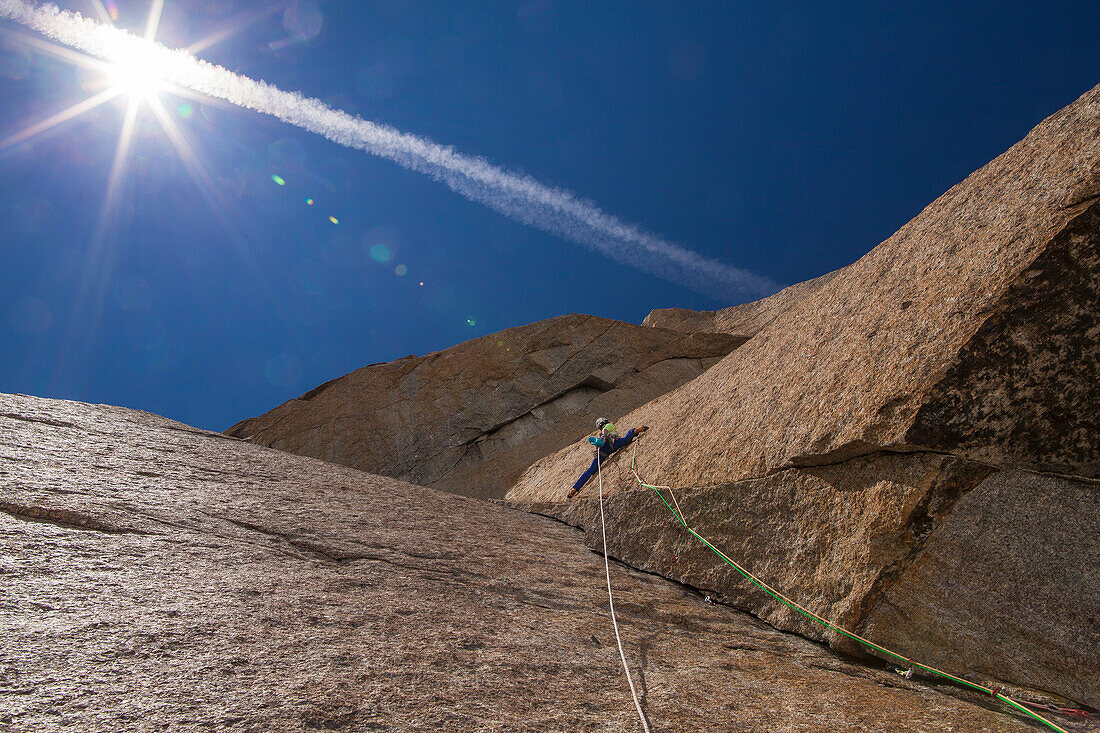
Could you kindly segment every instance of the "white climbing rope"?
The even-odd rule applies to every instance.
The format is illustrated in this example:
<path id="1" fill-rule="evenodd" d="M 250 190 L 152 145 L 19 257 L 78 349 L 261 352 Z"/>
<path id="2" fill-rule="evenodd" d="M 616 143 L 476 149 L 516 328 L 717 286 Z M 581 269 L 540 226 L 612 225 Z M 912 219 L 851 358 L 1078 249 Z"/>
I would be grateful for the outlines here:
<path id="1" fill-rule="evenodd" d="M 610 613 L 621 659 L 633 699 L 636 708 L 645 733 L 651 733 L 634 686 L 623 648 L 615 614 L 610 574 L 609 561 L 607 551 L 606 526 L 604 516 L 601 460 L 597 447 L 596 457 L 599 479 L 599 497 L 601 525 L 603 540 L 603 552 L 605 560 L 605 569 L 609 599 Z"/>

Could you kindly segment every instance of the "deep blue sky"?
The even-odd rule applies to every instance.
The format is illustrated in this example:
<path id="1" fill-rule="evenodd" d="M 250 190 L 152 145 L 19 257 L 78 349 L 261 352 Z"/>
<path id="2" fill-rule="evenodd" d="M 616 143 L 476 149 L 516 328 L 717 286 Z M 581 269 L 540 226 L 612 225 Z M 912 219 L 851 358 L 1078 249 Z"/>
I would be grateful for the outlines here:
<path id="1" fill-rule="evenodd" d="M 199 55 L 233 70 L 476 155 L 590 199 L 613 215 L 702 253 L 789 285 L 855 261 L 952 185 L 1020 139 L 1031 127 L 1100 81 L 1099 3 L 774 3 L 506 2 L 366 1 L 300 3 L 288 14 L 277 9 Z M 0 154 L 0 391 L 101 402 L 148 410 L 206 428 L 221 429 L 363 365 L 436 350 L 501 329 L 575 311 L 638 322 L 654 307 L 712 308 L 727 306 L 503 217 L 418 174 L 250 112 L 200 104 L 180 110 L 182 99 L 164 98 L 215 183 L 213 202 L 202 195 L 149 110 L 142 112 L 119 200 L 102 242 L 93 241 L 125 105 L 117 100 Z M 0 139 L 89 96 L 89 74 L 8 39 L 0 39 Z M 168 0 L 158 39 L 173 47 L 191 44 L 240 14 L 271 5 L 253 0 Z M 117 1 L 120 27 L 140 29 L 149 3 Z M 74 0 L 60 6 L 92 14 L 89 2 Z"/>

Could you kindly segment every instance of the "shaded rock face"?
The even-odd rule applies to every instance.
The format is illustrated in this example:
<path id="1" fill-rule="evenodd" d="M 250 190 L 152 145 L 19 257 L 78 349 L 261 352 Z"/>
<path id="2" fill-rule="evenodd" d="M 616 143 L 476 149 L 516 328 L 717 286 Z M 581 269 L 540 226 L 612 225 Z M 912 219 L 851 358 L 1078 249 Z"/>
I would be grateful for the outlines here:
<path id="1" fill-rule="evenodd" d="M 602 558 L 584 548 L 580 534 L 559 522 L 226 438 L 141 412 L 0 394 L 0 561 L 5 580 L 0 612 L 0 727 L 16 731 L 88 730 L 637 731 L 639 726 L 621 669 L 609 618 Z M 864 666 L 728 608 L 704 604 L 697 592 L 615 563 L 611 572 L 624 648 L 653 730 L 690 731 L 1033 731 L 1011 712 L 967 691 L 927 687 L 877 666 Z"/>
<path id="2" fill-rule="evenodd" d="M 973 666 L 986 674 L 1022 681 L 1037 689 L 1054 690 L 1093 707 L 1100 707 L 1100 584 L 1097 580 L 1100 552 L 1095 521 L 1100 486 L 1018 471 L 996 472 L 963 496 L 907 566 L 880 590 L 880 596 L 866 614 L 863 628 L 888 644 L 913 638 L 917 652 L 946 663 L 954 656 L 987 660 Z M 997 657 L 984 656 L 991 647 L 1003 650 Z"/>
<path id="3" fill-rule="evenodd" d="M 981 460 L 1008 463 L 1034 469 L 1096 477 L 1100 472 L 1100 280 L 1100 204 L 1094 203 L 1065 226 L 1041 255 L 1016 279 L 1004 298 L 1004 305 L 986 319 L 941 380 L 931 389 L 904 438 L 907 443 L 962 452 Z"/>
<path id="4" fill-rule="evenodd" d="M 501 497 L 531 462 L 582 437 L 601 414 L 622 414 L 696 377 L 745 340 L 722 334 L 687 334 L 582 315 L 571 315 L 507 330 L 430 355 L 367 367 L 325 384 L 258 417 L 236 424 L 226 434 L 301 455 L 306 455 L 464 495 L 486 498 Z"/>
<path id="5" fill-rule="evenodd" d="M 714 311 L 697 311 L 681 308 L 656 309 L 650 312 L 643 321 L 643 325 L 671 329 L 688 333 L 711 332 L 725 333 L 748 338 L 756 334 L 786 311 L 817 291 L 842 271 L 838 270 L 807 281 L 792 285 L 767 298 Z"/>
<path id="6" fill-rule="evenodd" d="M 643 422 L 654 428 L 641 440 L 640 457 L 647 480 L 699 493 L 699 530 L 816 611 L 920 652 L 958 670 L 1059 693 L 1090 705 L 1099 705 L 1097 626 L 1100 608 L 1096 578 L 1100 502 L 1095 501 L 1100 465 L 1100 115 L 1100 86 L 1037 126 L 1024 140 L 939 198 L 885 242 L 795 303 L 704 375 L 624 416 L 608 415 L 624 429 Z M 635 525 L 655 500 L 615 463 L 608 466 L 611 485 L 622 488 L 616 530 L 621 556 L 655 569 L 669 561 L 652 535 L 657 526 Z M 507 496 L 520 503 L 558 502 L 591 457 L 584 446 L 577 444 L 533 464 Z M 801 621 L 763 599 L 719 585 L 710 556 L 676 563 L 678 573 L 781 626 L 814 635 Z M 539 506 L 591 529 L 591 509 Z M 935 488 L 949 465 L 964 472 L 939 499 Z M 1033 507 L 1053 507 L 1052 496 L 1072 507 L 1073 516 Z M 740 522 L 756 522 L 750 539 Z M 996 496 L 1017 510 L 1008 514 Z M 1046 573 L 1060 581 L 1047 588 Z"/>

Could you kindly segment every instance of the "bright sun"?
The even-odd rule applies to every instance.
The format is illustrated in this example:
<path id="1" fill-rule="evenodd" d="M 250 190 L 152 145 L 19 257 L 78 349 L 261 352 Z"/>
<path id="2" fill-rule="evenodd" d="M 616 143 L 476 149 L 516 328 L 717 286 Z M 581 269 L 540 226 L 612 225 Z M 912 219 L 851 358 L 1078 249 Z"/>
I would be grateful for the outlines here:
<path id="1" fill-rule="evenodd" d="M 164 90 L 165 86 L 161 77 L 153 71 L 139 65 L 116 66 L 108 72 L 108 79 L 111 87 L 126 95 L 143 99 L 155 98 Z"/>
<path id="2" fill-rule="evenodd" d="M 165 0 L 150 0 L 149 16 L 142 36 L 122 31 L 112 25 L 114 19 L 100 0 L 92 0 L 92 4 L 100 9 L 104 22 L 101 28 L 93 22 L 84 37 L 86 43 L 94 52 L 86 55 L 46 41 L 31 39 L 35 45 L 69 60 L 91 73 L 90 77 L 80 77 L 81 85 L 92 94 L 65 109 L 14 134 L 0 140 L 0 152 L 122 96 L 126 101 L 117 143 L 108 178 L 97 237 L 103 235 L 109 216 L 118 204 L 132 140 L 141 129 L 136 124 L 143 108 L 152 113 L 208 201 L 217 205 L 213 192 L 213 182 L 185 135 L 178 127 L 161 97 L 169 95 L 189 97 L 206 101 L 207 97 L 190 91 L 179 80 L 186 79 L 195 62 L 191 49 L 170 49 L 155 41 Z M 51 14 L 49 5 L 27 12 L 40 13 L 55 21 L 56 7 Z M 8 0 L 0 0 L 0 8 L 4 8 Z"/>
<path id="3" fill-rule="evenodd" d="M 106 73 L 111 88 L 132 98 L 143 100 L 156 99 L 169 86 L 165 80 L 167 70 L 164 61 L 154 53 L 139 53 L 126 54 L 126 56 L 114 59 Z"/>

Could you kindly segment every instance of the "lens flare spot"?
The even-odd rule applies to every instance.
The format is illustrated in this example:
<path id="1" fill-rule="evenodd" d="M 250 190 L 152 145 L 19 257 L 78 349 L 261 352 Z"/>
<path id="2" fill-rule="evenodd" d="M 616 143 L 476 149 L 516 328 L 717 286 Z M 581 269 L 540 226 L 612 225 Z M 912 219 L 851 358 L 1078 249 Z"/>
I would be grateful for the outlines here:
<path id="1" fill-rule="evenodd" d="M 332 224 L 337 225 L 339 224 L 339 220 L 334 216 L 329 215 L 328 219 Z"/>
<path id="2" fill-rule="evenodd" d="M 472 327 L 476 326 L 476 319 L 472 317 L 470 317 L 465 320 L 467 326 Z"/>
<path id="3" fill-rule="evenodd" d="M 276 184 L 280 186 L 284 186 L 286 182 L 283 178 L 275 174 L 274 173 L 271 177 Z"/>
<path id="4" fill-rule="evenodd" d="M 283 14 L 283 25 L 292 38 L 302 41 L 310 40 L 318 35 L 323 25 L 323 15 L 317 4 L 308 0 L 304 0 L 290 5 Z"/>
<path id="5" fill-rule="evenodd" d="M 424 282 L 422 281 L 420 281 L 419 284 L 420 287 L 424 286 Z"/>
<path id="6" fill-rule="evenodd" d="M 306 200 L 306 204 L 310 206 L 314 205 L 314 200 L 311 198 L 307 198 Z"/>
<path id="7" fill-rule="evenodd" d="M 183 119 L 190 119 L 194 113 L 194 109 L 192 105 L 188 103 L 182 103 L 177 109 L 177 115 Z"/>
<path id="8" fill-rule="evenodd" d="M 112 21 L 118 21 L 119 17 L 119 11 L 115 3 L 110 0 L 108 0 L 105 4 L 107 10 Z"/>
<path id="9" fill-rule="evenodd" d="M 395 274 L 398 276 L 402 276 L 406 275 L 408 270 L 405 264 L 398 264 L 394 269 Z"/>
<path id="10" fill-rule="evenodd" d="M 383 244 L 376 244 L 369 249 L 369 256 L 375 261 L 381 263 L 387 262 L 392 256 L 392 254 L 388 247 Z"/>

